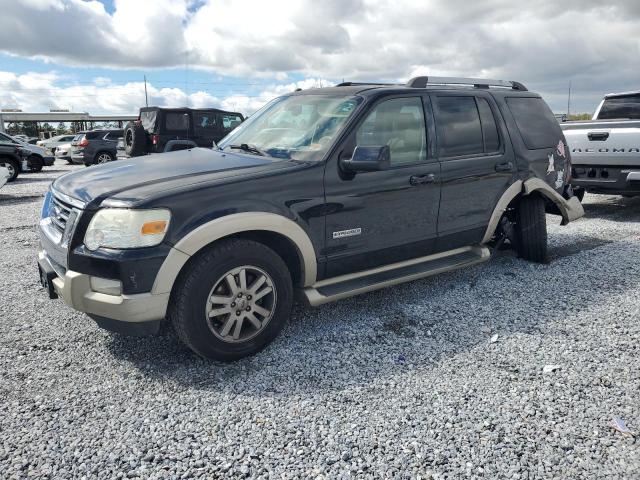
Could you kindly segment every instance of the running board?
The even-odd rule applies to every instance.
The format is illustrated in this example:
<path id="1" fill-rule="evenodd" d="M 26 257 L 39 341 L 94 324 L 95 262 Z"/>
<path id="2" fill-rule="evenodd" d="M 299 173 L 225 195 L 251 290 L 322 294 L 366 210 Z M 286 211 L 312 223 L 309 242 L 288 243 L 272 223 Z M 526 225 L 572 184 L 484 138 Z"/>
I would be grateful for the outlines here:
<path id="1" fill-rule="evenodd" d="M 304 293 L 310 305 L 315 306 L 386 287 L 399 284 L 480 263 L 489 259 L 490 255 L 489 248 L 475 246 L 462 248 L 396 263 L 352 274 L 344 275 L 321 281 L 304 289 Z"/>

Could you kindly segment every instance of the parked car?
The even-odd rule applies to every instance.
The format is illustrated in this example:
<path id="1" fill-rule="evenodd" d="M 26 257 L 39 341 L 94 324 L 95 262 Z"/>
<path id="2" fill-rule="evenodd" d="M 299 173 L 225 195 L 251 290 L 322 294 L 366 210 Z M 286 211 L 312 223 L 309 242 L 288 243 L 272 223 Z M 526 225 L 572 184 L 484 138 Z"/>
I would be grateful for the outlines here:
<path id="1" fill-rule="evenodd" d="M 12 176 L 12 175 L 8 168 L 4 167 L 5 166 L 0 166 L 0 188 L 2 188 Z"/>
<path id="2" fill-rule="evenodd" d="M 80 132 L 75 136 L 71 144 L 70 156 L 73 163 L 82 164 L 86 166 L 105 163 L 112 161 L 116 159 L 116 147 L 118 139 L 123 135 L 123 130 L 96 130 Z"/>
<path id="3" fill-rule="evenodd" d="M 60 135 L 47 139 L 39 140 L 36 144 L 41 147 L 45 148 L 46 152 L 50 153 L 51 155 L 55 156 L 56 150 L 60 145 L 67 144 L 71 143 L 75 136 L 75 134 L 70 134 L 68 135 Z M 69 164 L 71 161 L 69 157 Z"/>
<path id="4" fill-rule="evenodd" d="M 0 168 L 5 169 L 8 173 L 8 177 L 5 182 L 11 182 L 17 179 L 20 173 L 24 171 L 29 171 L 30 167 L 28 160 L 30 152 L 14 142 L 5 141 L 0 137 Z"/>
<path id="5" fill-rule="evenodd" d="M 405 85 L 341 84 L 336 87 L 298 91 L 274 100 L 221 142 L 218 149 L 197 148 L 108 164 L 58 177 L 45 197 L 39 229 L 42 248 L 37 257 L 42 281 L 52 299 L 59 295 L 73 308 L 85 312 L 103 328 L 140 335 L 156 332 L 164 319 L 169 318 L 182 341 L 201 356 L 228 361 L 256 353 L 274 339 L 288 319 L 295 292 L 313 306 L 488 260 L 492 248 L 511 245 L 523 260 L 547 262 L 546 212 L 560 216 L 563 225 L 585 214 L 568 183 L 571 161 L 560 126 L 543 99 L 517 82 L 417 77 Z"/>
<path id="6" fill-rule="evenodd" d="M 46 153 L 43 147 L 28 143 L 21 138 L 24 136 L 11 136 L 0 131 L 0 142 L 11 143 L 18 145 L 30 152 L 28 159 L 28 171 L 34 172 L 38 172 L 42 170 L 44 166 L 52 166 L 55 160 L 54 156 Z"/>
<path id="7" fill-rule="evenodd" d="M 119 156 L 139 156 L 151 153 L 160 153 L 193 148 L 198 146 L 210 148 L 244 121 L 243 114 L 214 109 L 169 108 L 151 107 L 140 108 L 139 120 L 126 124 L 123 137 L 124 154 Z"/>
<path id="8" fill-rule="evenodd" d="M 640 195 L 640 91 L 606 95 L 598 107 L 591 121 L 566 122 L 561 125 L 567 140 L 573 160 L 572 178 L 571 182 L 578 197 L 582 199 L 585 191 L 598 194 L 634 196 Z"/>
<path id="9" fill-rule="evenodd" d="M 61 144 L 56 147 L 56 151 L 55 155 L 55 159 L 67 161 L 67 163 L 72 164 L 73 162 L 71 158 L 71 143 L 64 143 L 66 144 Z M 75 139 L 75 134 L 74 137 Z"/>

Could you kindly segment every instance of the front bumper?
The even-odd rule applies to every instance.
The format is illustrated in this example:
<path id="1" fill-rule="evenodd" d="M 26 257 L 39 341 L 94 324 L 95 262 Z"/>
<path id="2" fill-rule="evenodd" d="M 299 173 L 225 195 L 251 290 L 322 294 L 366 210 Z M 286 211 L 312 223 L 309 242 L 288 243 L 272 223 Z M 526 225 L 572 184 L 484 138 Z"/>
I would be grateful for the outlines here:
<path id="1" fill-rule="evenodd" d="M 38 264 L 44 273 L 50 277 L 53 290 L 59 296 L 71 307 L 87 314 L 98 321 L 101 326 L 109 321 L 113 321 L 132 324 L 139 324 L 145 322 L 160 322 L 165 317 L 169 300 L 170 293 L 158 294 L 151 293 L 111 295 L 93 291 L 91 287 L 91 276 L 69 270 L 65 270 L 63 277 L 57 273 L 46 252 L 42 250 L 38 254 Z M 114 330 L 116 328 L 105 327 Z"/>

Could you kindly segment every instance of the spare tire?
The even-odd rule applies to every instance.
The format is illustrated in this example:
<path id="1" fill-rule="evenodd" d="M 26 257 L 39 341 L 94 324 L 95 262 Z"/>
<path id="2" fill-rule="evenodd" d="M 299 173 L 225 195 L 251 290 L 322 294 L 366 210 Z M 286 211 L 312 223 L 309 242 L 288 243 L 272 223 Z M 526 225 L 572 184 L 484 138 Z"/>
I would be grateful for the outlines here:
<path id="1" fill-rule="evenodd" d="M 142 125 L 136 122 L 129 122 L 124 129 L 123 133 L 124 137 L 123 139 L 125 148 L 125 153 L 129 156 L 134 157 L 146 154 L 146 144 L 147 140 L 145 131 Z"/>

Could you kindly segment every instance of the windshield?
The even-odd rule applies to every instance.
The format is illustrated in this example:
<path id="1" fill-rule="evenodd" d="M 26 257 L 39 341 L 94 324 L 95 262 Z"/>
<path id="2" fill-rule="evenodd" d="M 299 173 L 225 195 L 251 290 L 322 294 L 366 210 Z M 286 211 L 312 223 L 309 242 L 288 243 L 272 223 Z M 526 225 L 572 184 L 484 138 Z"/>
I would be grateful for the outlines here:
<path id="1" fill-rule="evenodd" d="M 219 143 L 219 147 L 224 150 L 242 150 L 249 153 L 287 159 L 320 161 L 333 142 L 341 128 L 360 102 L 361 98 L 355 97 L 316 95 L 297 95 L 278 98 L 267 105 L 239 126 Z"/>

